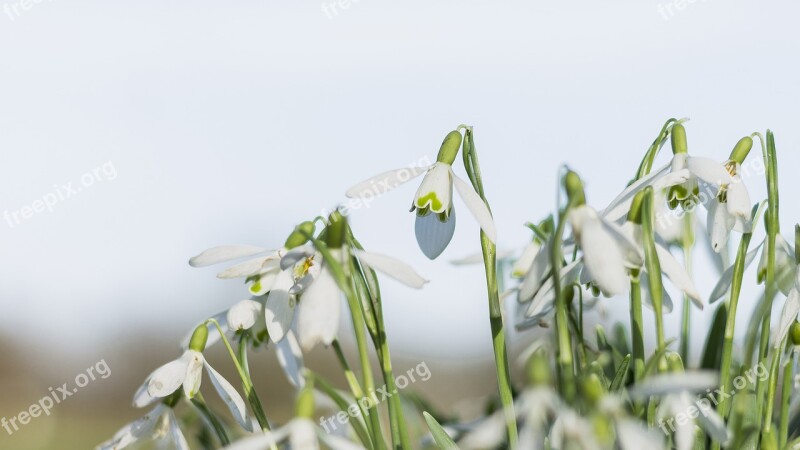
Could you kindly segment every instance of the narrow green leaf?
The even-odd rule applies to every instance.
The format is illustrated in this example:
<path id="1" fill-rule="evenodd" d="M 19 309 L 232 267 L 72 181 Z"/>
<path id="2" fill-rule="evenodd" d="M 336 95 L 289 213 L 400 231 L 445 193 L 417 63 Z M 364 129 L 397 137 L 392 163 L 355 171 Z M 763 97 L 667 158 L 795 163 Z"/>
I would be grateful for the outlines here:
<path id="1" fill-rule="evenodd" d="M 448 434 L 444 430 L 441 425 L 437 422 L 435 418 L 426 412 L 423 412 L 423 415 L 432 435 L 434 440 L 440 449 L 454 450 L 452 449 L 458 450 L 459 448 Z"/>
<path id="2" fill-rule="evenodd" d="M 612 382 L 610 390 L 612 392 L 619 391 L 625 384 L 631 359 L 631 354 L 627 354 L 622 361 Z"/>

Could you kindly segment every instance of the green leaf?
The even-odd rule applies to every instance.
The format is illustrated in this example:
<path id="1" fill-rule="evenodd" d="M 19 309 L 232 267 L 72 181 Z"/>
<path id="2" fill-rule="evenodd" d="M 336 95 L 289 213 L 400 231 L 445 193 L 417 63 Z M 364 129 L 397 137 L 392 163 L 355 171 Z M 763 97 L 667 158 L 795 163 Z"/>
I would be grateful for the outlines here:
<path id="1" fill-rule="evenodd" d="M 626 379 L 631 359 L 631 354 L 627 354 L 622 361 L 612 382 L 610 390 L 612 392 L 619 391 L 625 384 Z"/>
<path id="2" fill-rule="evenodd" d="M 432 435 L 434 440 L 440 449 L 446 449 L 450 450 L 453 449 L 458 450 L 459 448 L 452 439 L 444 430 L 441 425 L 437 422 L 435 418 L 426 412 L 423 412 L 423 415 Z"/>
<path id="3" fill-rule="evenodd" d="M 707 335 L 706 344 L 701 363 L 701 368 L 709 370 L 719 370 L 721 362 L 724 333 L 727 320 L 727 310 L 725 306 L 725 302 L 722 302 L 715 313 L 712 325 Z"/>

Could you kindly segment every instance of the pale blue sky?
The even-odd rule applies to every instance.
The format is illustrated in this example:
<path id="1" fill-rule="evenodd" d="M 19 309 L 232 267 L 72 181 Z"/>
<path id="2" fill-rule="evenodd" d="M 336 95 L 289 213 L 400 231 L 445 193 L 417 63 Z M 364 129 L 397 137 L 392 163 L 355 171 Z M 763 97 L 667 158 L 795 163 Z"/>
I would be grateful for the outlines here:
<path id="1" fill-rule="evenodd" d="M 666 118 L 687 116 L 690 151 L 723 160 L 740 136 L 769 127 L 775 130 L 781 164 L 782 214 L 787 231 L 800 214 L 793 195 L 800 185 L 793 171 L 800 166 L 800 76 L 797 2 L 707 1 L 687 3 L 646 0 L 612 2 L 424 1 L 359 0 L 329 16 L 322 10 L 327 1 L 153 2 L 43 1 L 26 10 L 11 0 L 0 5 L 0 211 L 19 211 L 110 162 L 116 178 L 98 176 L 92 185 L 11 227 L 5 218 L 0 223 L 0 327 L 23 338 L 41 339 L 58 333 L 57 348 L 90 350 L 96 342 L 158 326 L 177 339 L 192 324 L 244 297 L 240 284 L 215 280 L 214 269 L 190 269 L 187 258 L 211 246 L 228 243 L 279 246 L 293 226 L 344 200 L 345 188 L 371 175 L 434 155 L 444 135 L 460 123 L 473 124 L 488 195 L 497 220 L 502 249 L 524 245 L 530 234 L 521 224 L 540 218 L 554 207 L 555 174 L 565 161 L 585 177 L 590 202 L 600 208 L 623 187 Z M 409 205 L 415 186 L 404 186 L 351 215 L 354 229 L 368 249 L 404 258 L 432 281 L 421 293 L 387 280 L 384 288 L 388 329 L 398 352 L 428 355 L 487 356 L 491 351 L 481 268 L 453 268 L 446 261 L 478 251 L 477 229 L 459 202 L 459 225 L 451 246 L 437 262 L 428 262 L 416 247 Z M 714 284 L 705 273 L 697 281 L 704 296 Z M 763 181 L 754 179 L 753 200 L 764 197 Z"/>

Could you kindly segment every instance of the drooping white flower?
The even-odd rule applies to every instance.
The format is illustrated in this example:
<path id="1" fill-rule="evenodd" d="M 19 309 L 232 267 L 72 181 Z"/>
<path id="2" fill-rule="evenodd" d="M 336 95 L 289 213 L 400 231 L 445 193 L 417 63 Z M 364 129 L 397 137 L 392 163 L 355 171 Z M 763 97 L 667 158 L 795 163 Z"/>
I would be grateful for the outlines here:
<path id="1" fill-rule="evenodd" d="M 143 407 L 156 400 L 168 397 L 182 387 L 184 394 L 191 399 L 199 392 L 202 380 L 203 369 L 205 368 L 214 387 L 221 399 L 225 402 L 235 419 L 246 429 L 250 429 L 251 424 L 247 416 L 245 403 L 235 388 L 208 363 L 201 352 L 205 347 L 207 340 L 207 329 L 205 325 L 197 327 L 191 340 L 190 348 L 184 351 L 181 357 L 160 367 L 150 374 L 134 396 L 134 406 Z"/>
<path id="2" fill-rule="evenodd" d="M 99 445 L 95 450 L 120 450 L 144 440 L 159 440 L 169 436 L 172 443 L 177 450 L 189 450 L 188 444 L 180 428 L 179 423 L 172 409 L 164 404 L 160 404 L 144 416 L 120 429 L 113 438 Z"/>
<path id="3" fill-rule="evenodd" d="M 485 203 L 472 186 L 454 174 L 452 164 L 458 152 L 462 139 L 460 132 L 452 131 L 445 138 L 435 164 L 424 168 L 406 168 L 385 172 L 353 186 L 345 194 L 352 198 L 371 198 L 384 193 L 424 173 L 425 176 L 416 193 L 411 209 L 417 213 L 415 232 L 418 243 L 424 254 L 430 259 L 434 259 L 442 253 L 452 238 L 455 227 L 455 211 L 453 207 L 453 187 L 459 195 L 484 232 L 492 242 L 496 242 L 496 229 L 491 213 Z"/>
<path id="4" fill-rule="evenodd" d="M 310 419 L 298 417 L 276 430 L 257 435 L 244 438 L 224 448 L 224 450 L 268 450 L 274 446 L 283 443 L 288 444 L 288 448 L 299 450 L 320 450 L 320 442 L 332 450 L 364 450 L 363 446 L 341 437 L 329 434 L 319 428 Z"/>
<path id="5" fill-rule="evenodd" d="M 271 290 L 275 284 L 281 271 L 279 267 L 280 257 L 288 251 L 284 248 L 270 249 L 247 245 L 225 245 L 211 248 L 190 259 L 189 264 L 193 267 L 203 267 L 233 261 L 247 257 L 254 257 L 234 265 L 217 274 L 217 278 L 224 279 L 246 278 L 250 284 L 249 289 L 253 295 L 263 295 Z"/>
<path id="6" fill-rule="evenodd" d="M 330 345 L 337 335 L 341 310 L 341 301 L 342 295 L 328 262 L 321 260 L 316 276 L 303 278 L 290 288 L 292 294 L 301 295 L 297 308 L 297 328 L 300 345 L 304 350 L 309 350 L 319 343 Z M 328 248 L 331 255 L 340 266 L 348 264 L 347 256 L 350 251 L 364 267 L 378 270 L 410 287 L 418 289 L 422 288 L 428 281 L 416 273 L 410 266 L 396 259 L 383 255 L 371 253 L 356 249 L 340 248 Z M 287 253 L 281 261 L 281 268 L 288 269 L 317 251 L 311 246 L 302 246 Z"/>
<path id="7" fill-rule="evenodd" d="M 642 253 L 638 245 L 634 242 L 614 223 L 601 218 L 595 210 L 584 204 L 569 211 L 568 218 L 577 242 L 582 250 L 584 269 L 587 273 L 589 278 L 608 296 L 620 294 L 627 290 L 629 283 L 629 270 L 641 267 L 644 263 Z"/>

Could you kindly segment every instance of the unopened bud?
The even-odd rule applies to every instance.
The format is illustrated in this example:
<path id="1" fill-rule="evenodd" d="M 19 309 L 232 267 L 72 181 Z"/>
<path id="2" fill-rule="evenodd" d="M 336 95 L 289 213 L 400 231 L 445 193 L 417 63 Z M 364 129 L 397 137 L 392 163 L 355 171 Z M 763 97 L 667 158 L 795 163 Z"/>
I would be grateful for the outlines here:
<path id="1" fill-rule="evenodd" d="M 313 222 L 307 221 L 298 225 L 285 241 L 284 247 L 288 250 L 298 247 L 306 243 L 315 230 L 315 226 Z"/>
<path id="2" fill-rule="evenodd" d="M 578 206 L 585 204 L 585 195 L 583 183 L 578 174 L 573 171 L 569 170 L 564 177 L 563 183 L 568 197 L 573 205 Z"/>

